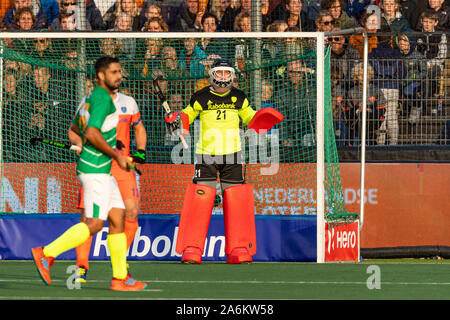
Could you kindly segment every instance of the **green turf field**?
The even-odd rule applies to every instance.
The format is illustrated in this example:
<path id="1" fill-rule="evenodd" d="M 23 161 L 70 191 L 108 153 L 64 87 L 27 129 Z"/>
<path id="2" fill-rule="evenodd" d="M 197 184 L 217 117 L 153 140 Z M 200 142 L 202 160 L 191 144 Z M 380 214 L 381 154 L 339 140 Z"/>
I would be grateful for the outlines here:
<path id="1" fill-rule="evenodd" d="M 134 278 L 149 283 L 148 289 L 143 292 L 129 292 L 121 293 L 109 291 L 111 276 L 110 262 L 92 261 L 87 282 L 79 288 L 68 289 L 67 280 L 71 275 L 65 272 L 75 262 L 71 261 L 56 261 L 52 271 L 52 285 L 46 287 L 39 277 L 32 262 L 28 261 L 0 261 L 0 300 L 34 300 L 39 299 L 50 300 L 67 299 L 72 300 L 85 299 L 90 300 L 103 299 L 159 299 L 163 300 L 202 299 L 245 299 L 249 300 L 260 299 L 354 299 L 358 300 L 375 299 L 439 299 L 450 300 L 450 260 L 415 260 L 403 259 L 401 260 L 366 260 L 361 263 L 318 264 L 314 263 L 255 263 L 248 265 L 227 265 L 223 263 L 203 263 L 199 265 L 183 265 L 177 262 L 130 262 L 130 270 Z"/>

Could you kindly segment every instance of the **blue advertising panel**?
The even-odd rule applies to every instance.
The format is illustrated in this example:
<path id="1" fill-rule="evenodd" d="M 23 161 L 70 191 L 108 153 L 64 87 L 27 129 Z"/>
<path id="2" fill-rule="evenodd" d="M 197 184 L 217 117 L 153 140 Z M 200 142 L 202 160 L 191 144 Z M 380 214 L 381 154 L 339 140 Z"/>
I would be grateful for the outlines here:
<path id="1" fill-rule="evenodd" d="M 256 215 L 257 252 L 253 261 L 316 261 L 316 216 L 264 216 Z M 79 215 L 75 214 L 16 214 L 0 216 L 0 259 L 20 260 L 25 259 L 31 259 L 30 248 L 46 245 L 55 239 L 71 226 L 79 222 Z M 172 261 L 180 260 L 180 256 L 175 252 L 176 242 L 178 231 L 179 215 L 164 215 L 144 214 L 139 216 L 139 228 L 131 245 L 128 252 L 128 260 L 149 260 Z M 212 215 L 211 221 L 205 245 L 203 261 L 225 261 L 225 240 L 223 219 L 222 215 Z M 108 229 L 107 225 L 93 238 L 90 255 L 91 260 L 109 260 L 109 251 L 107 245 L 107 237 Z M 57 259 L 76 260 L 75 250 L 73 249 L 61 254 Z"/>

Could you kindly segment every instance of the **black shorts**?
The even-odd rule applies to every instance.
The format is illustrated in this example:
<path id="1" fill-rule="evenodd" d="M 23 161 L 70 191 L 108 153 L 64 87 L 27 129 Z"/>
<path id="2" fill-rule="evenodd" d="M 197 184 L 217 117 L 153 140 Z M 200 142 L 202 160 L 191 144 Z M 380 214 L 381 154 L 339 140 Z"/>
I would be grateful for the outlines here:
<path id="1" fill-rule="evenodd" d="M 241 151 L 236 153 L 222 156 L 214 156 L 198 154 L 195 154 L 195 165 L 193 183 L 197 183 L 199 181 L 217 181 L 217 172 L 221 182 L 230 183 L 241 184 L 245 183 L 243 174 L 242 159 L 242 155 Z"/>

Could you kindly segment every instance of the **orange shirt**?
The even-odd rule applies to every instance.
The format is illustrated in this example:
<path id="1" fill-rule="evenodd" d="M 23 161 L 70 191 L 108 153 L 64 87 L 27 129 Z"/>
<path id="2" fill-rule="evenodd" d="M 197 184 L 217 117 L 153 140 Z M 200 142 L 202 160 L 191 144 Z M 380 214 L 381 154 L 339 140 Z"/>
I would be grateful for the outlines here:
<path id="1" fill-rule="evenodd" d="M 140 113 L 135 99 L 119 92 L 114 102 L 116 106 L 119 111 L 119 122 L 116 129 L 116 140 L 120 141 L 124 144 L 125 148 L 122 152 L 122 154 L 129 156 L 130 152 L 130 134 L 131 126 L 137 125 L 141 120 Z"/>
<path id="2" fill-rule="evenodd" d="M 356 49 L 359 53 L 361 58 L 363 58 L 364 52 L 364 39 L 362 35 L 351 35 L 349 39 L 354 49 Z M 378 42 L 377 36 L 369 36 L 368 43 L 368 53 L 369 53 L 373 50 L 371 49 L 377 48 Z"/>

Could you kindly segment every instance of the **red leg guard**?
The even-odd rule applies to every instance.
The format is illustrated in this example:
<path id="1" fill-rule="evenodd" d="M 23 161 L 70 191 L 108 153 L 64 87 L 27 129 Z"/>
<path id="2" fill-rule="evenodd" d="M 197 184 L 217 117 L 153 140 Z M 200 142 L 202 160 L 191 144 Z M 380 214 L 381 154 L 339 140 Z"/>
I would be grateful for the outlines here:
<path id="1" fill-rule="evenodd" d="M 181 260 L 184 262 L 191 262 L 200 263 L 204 248 L 205 241 L 215 200 L 216 189 L 208 186 L 195 184 L 189 184 L 185 196 L 181 213 L 177 239 L 176 252 L 183 255 Z"/>
<path id="2" fill-rule="evenodd" d="M 256 236 L 254 210 L 254 199 L 253 186 L 249 184 L 242 184 L 240 185 L 232 186 L 225 189 L 224 196 L 224 214 L 225 236 L 226 240 L 225 249 L 227 256 L 227 263 L 235 263 L 252 262 L 251 256 L 256 254 Z"/>

